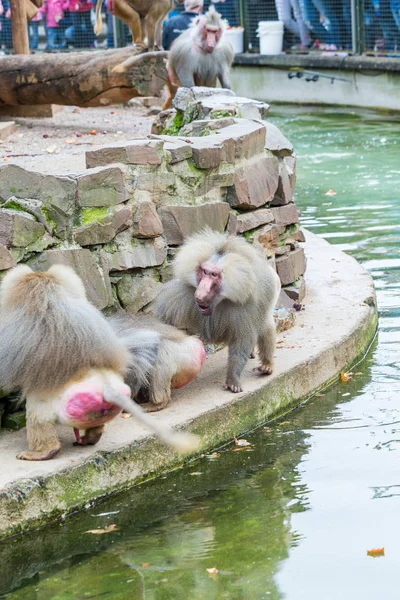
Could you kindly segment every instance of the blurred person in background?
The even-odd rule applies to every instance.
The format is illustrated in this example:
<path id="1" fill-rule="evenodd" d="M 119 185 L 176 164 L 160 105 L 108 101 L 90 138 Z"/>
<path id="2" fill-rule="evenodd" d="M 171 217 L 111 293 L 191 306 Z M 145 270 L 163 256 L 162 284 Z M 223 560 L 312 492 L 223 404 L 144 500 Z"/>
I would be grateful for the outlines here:
<path id="1" fill-rule="evenodd" d="M 299 39 L 302 48 L 306 48 L 310 45 L 311 41 L 308 29 L 306 24 L 304 21 L 298 0 L 275 0 L 275 3 L 279 21 L 283 22 L 285 28 L 294 34 Z M 293 10 L 293 16 L 291 15 Z"/>
<path id="2" fill-rule="evenodd" d="M 66 47 L 66 42 L 63 29 L 60 26 L 60 22 L 64 15 L 64 11 L 68 6 L 68 0 L 44 0 L 43 6 L 38 11 L 44 16 L 46 29 L 47 43 L 46 50 L 50 51 L 52 50 L 64 48 Z"/>
<path id="3" fill-rule="evenodd" d="M 40 10 L 36 13 L 36 16 L 31 19 L 28 23 L 29 45 L 30 50 L 35 50 L 38 48 L 39 40 L 39 26 L 43 16 Z"/>
<path id="4" fill-rule="evenodd" d="M 93 26 L 91 20 L 91 11 L 93 7 L 92 0 L 69 0 L 69 8 L 71 19 L 71 26 L 66 29 L 65 34 L 68 41 L 76 47 L 95 47 L 95 36 Z"/>
<path id="5" fill-rule="evenodd" d="M 170 18 L 163 26 L 162 43 L 164 49 L 169 50 L 174 40 L 182 33 L 188 29 L 193 18 L 194 18 L 203 12 L 203 0 L 184 0 L 184 11 L 178 16 Z"/>
<path id="6" fill-rule="evenodd" d="M 13 49 L 12 40 L 12 30 L 10 16 L 11 15 L 10 8 L 10 4 L 9 0 L 2 0 L 0 2 L 2 10 L 0 10 L 0 46 L 4 47 L 7 49 Z"/>

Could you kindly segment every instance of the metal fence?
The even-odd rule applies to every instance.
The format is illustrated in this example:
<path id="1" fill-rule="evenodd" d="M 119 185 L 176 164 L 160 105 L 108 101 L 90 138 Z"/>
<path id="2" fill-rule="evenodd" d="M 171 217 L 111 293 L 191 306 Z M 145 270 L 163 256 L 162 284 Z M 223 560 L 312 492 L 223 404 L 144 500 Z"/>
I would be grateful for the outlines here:
<path id="1" fill-rule="evenodd" d="M 244 27 L 244 52 L 259 52 L 259 39 L 256 34 L 259 21 L 282 21 L 284 25 L 283 51 L 322 51 L 343 50 L 357 53 L 370 52 L 400 56 L 400 0 L 229 0 L 214 2 L 217 9 L 232 27 Z M 111 15 L 103 4 L 103 32 L 97 39 L 92 29 L 95 21 L 92 0 L 45 0 L 38 16 L 28 24 L 31 51 L 63 51 L 93 48 L 108 48 L 132 43 L 131 35 L 126 25 Z M 0 0 L 0 52 L 12 52 L 12 42 L 9 0 Z M 170 18 L 182 11 L 184 6 L 177 4 Z M 205 0 L 205 11 L 212 0 Z"/>

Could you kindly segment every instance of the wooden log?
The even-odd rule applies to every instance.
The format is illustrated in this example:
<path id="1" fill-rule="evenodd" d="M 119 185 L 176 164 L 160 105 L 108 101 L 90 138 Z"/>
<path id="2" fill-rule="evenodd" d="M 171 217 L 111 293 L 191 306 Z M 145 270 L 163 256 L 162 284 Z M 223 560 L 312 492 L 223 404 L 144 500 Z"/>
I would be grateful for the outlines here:
<path id="1" fill-rule="evenodd" d="M 135 61 L 130 61 L 129 69 L 120 70 L 116 67 L 134 55 L 134 48 L 130 47 L 103 51 L 0 57 L 0 106 L 7 105 L 11 106 L 49 104 L 74 105 L 84 107 L 105 105 L 123 102 L 138 96 L 159 96 L 166 81 L 165 53 L 159 52 L 138 54 Z"/>
<path id="2" fill-rule="evenodd" d="M 22 0 L 10 0 L 12 31 L 13 48 L 14 54 L 18 54 L 29 55 L 29 43 L 27 21 L 27 12 L 25 2 Z"/>

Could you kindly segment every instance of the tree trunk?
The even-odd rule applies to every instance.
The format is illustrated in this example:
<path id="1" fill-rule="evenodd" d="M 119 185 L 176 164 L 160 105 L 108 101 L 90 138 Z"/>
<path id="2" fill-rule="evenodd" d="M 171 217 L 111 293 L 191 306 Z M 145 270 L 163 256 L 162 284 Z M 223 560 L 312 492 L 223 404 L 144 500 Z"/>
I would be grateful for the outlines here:
<path id="1" fill-rule="evenodd" d="M 126 48 L 101 51 L 1 57 L 0 64 L 0 106 L 8 105 L 13 106 L 47 104 L 72 105 L 84 107 L 105 105 L 124 102 L 135 96 L 159 96 L 166 81 L 166 70 L 164 61 L 165 53 L 157 52 L 138 54 L 133 61 L 129 61 L 129 69 L 116 69 L 116 67 L 134 55 L 134 50 L 131 46 Z"/>
<path id="2" fill-rule="evenodd" d="M 18 0 L 10 0 L 11 15 L 12 33 L 13 49 L 15 54 L 29 55 L 29 46 L 27 20 L 27 8 L 25 2 Z"/>

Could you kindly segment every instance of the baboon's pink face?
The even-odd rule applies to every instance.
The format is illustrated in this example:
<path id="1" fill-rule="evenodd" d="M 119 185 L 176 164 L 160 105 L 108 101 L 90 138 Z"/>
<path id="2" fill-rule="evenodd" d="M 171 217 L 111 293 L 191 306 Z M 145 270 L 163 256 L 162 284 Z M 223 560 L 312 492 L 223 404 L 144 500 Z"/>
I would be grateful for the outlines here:
<path id="1" fill-rule="evenodd" d="M 215 265 L 206 263 L 202 263 L 198 268 L 196 273 L 197 285 L 195 294 L 195 298 L 199 311 L 205 316 L 211 315 L 215 307 L 221 299 L 222 277 L 221 269 Z"/>
<path id="2" fill-rule="evenodd" d="M 116 417 L 122 410 L 120 407 L 105 401 L 103 395 L 103 384 L 94 382 L 82 382 L 69 387 L 65 394 L 65 400 L 62 418 L 62 422 L 78 429 L 85 429 L 102 425 Z M 130 388 L 122 383 L 117 390 L 123 394 L 129 396 Z"/>
<path id="3" fill-rule="evenodd" d="M 222 34 L 222 30 L 217 27 L 208 26 L 204 26 L 201 30 L 201 34 L 202 46 L 203 50 L 207 53 L 212 53 L 215 49 L 220 39 Z"/>

